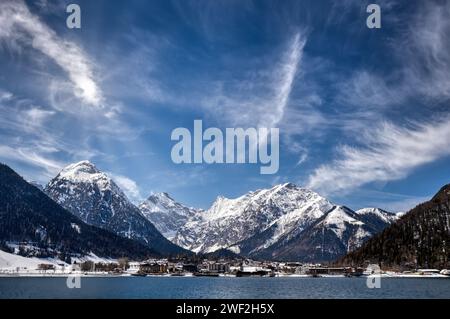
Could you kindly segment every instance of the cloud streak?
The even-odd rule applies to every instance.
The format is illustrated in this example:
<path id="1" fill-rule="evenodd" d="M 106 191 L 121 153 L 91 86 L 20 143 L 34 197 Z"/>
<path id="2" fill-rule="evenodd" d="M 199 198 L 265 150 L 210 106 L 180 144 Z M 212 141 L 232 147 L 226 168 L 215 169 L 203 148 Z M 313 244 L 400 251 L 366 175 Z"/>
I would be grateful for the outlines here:
<path id="1" fill-rule="evenodd" d="M 54 177 L 58 173 L 63 166 L 64 168 L 64 163 L 48 158 L 37 152 L 35 147 L 19 147 L 15 148 L 8 146 L 0 145 L 0 158 L 22 163 L 43 169 L 45 177 L 50 178 Z M 39 181 L 43 181 L 42 177 L 43 176 L 39 175 Z"/>
<path id="2" fill-rule="evenodd" d="M 276 127 L 283 118 L 300 64 L 302 57 L 304 48 L 306 41 L 306 37 L 300 33 L 296 33 L 281 56 L 280 61 L 274 65 L 273 69 L 257 70 L 253 70 L 247 78 L 226 83 L 220 81 L 213 90 L 213 94 L 207 97 L 202 99 L 202 106 L 220 119 L 226 119 L 230 124 L 238 126 Z"/>
<path id="3" fill-rule="evenodd" d="M 278 83 L 275 88 L 272 102 L 273 106 L 273 111 L 269 113 L 267 117 L 262 121 L 261 126 L 264 127 L 274 127 L 282 120 L 286 106 L 287 106 L 289 98 L 300 61 L 302 57 L 303 49 L 305 45 L 306 41 L 300 34 L 296 34 L 290 45 L 278 70 L 275 72 L 274 83 Z"/>
<path id="4" fill-rule="evenodd" d="M 10 41 L 14 46 L 21 45 L 29 45 L 39 51 L 52 60 L 67 73 L 73 85 L 73 93 L 79 98 L 90 105 L 99 106 L 101 105 L 103 98 L 101 90 L 95 81 L 93 75 L 92 64 L 81 49 L 75 43 L 61 39 L 56 33 L 45 24 L 36 16 L 31 13 L 26 5 L 23 1 L 11 1 L 7 0 L 0 3 L 0 39 Z"/>
<path id="5" fill-rule="evenodd" d="M 398 127 L 393 124 L 386 122 L 376 131 L 366 131 L 364 136 L 367 145 L 359 148 L 345 145 L 338 148 L 337 159 L 330 164 L 322 165 L 315 170 L 308 180 L 308 187 L 327 193 L 331 193 L 348 190 L 371 182 L 380 181 L 386 182 L 400 179 L 405 177 L 414 169 L 422 165 L 429 163 L 444 156 L 450 155 L 450 149 L 447 144 L 450 139 L 450 117 L 445 120 L 436 123 L 416 124 L 411 128 Z"/>

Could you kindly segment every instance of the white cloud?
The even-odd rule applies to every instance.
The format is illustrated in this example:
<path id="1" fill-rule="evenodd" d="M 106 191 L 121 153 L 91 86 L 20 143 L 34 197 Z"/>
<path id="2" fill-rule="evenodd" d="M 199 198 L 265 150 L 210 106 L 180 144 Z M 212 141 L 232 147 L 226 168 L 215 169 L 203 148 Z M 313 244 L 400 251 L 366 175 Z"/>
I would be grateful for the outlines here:
<path id="1" fill-rule="evenodd" d="M 92 64 L 82 50 L 75 43 L 61 39 L 56 33 L 45 24 L 36 16 L 31 13 L 26 5 L 23 1 L 7 1 L 0 2 L 0 39 L 10 41 L 14 46 L 23 45 L 29 45 L 42 53 L 52 60 L 67 73 L 73 85 L 73 93 L 85 102 L 91 105 L 100 106 L 103 100 L 102 93 L 94 78 L 92 68 Z"/>
<path id="2" fill-rule="evenodd" d="M 287 142 L 291 143 L 291 137 L 298 137 L 304 134 L 315 135 L 319 135 L 325 132 L 316 128 L 321 127 L 325 127 L 331 124 L 332 120 L 325 117 L 325 115 L 319 111 L 322 101 L 318 95 L 307 93 L 300 98 L 292 99 L 289 107 L 286 107 L 284 111 L 284 116 L 279 126 L 282 128 L 282 133 L 288 135 L 289 138 Z"/>
<path id="3" fill-rule="evenodd" d="M 296 165 L 297 166 L 298 166 L 302 164 L 307 160 L 308 156 L 308 154 L 306 150 L 305 152 L 301 153 L 298 161 Z"/>
<path id="4" fill-rule="evenodd" d="M 405 97 L 405 93 L 402 87 L 397 87 L 393 90 L 392 85 L 388 85 L 385 79 L 364 70 L 362 71 L 356 71 L 350 79 L 340 83 L 338 83 L 339 92 L 336 100 L 343 105 L 353 106 L 357 108 L 372 109 L 380 110 L 388 105 L 394 105 L 403 102 Z"/>
<path id="5" fill-rule="evenodd" d="M 55 112 L 41 109 L 41 108 L 34 107 L 32 108 L 27 110 L 23 112 L 23 118 L 26 125 L 33 126 L 39 126 L 43 124 L 43 122 L 53 115 L 55 114 Z"/>
<path id="6" fill-rule="evenodd" d="M 335 160 L 331 163 L 318 167 L 309 178 L 308 187 L 327 193 L 348 190 L 372 182 L 397 180 L 405 177 L 414 169 L 422 165 L 429 163 L 444 156 L 450 155 L 449 143 L 450 139 L 450 118 L 434 123 L 416 124 L 409 128 L 398 127 L 390 123 L 385 123 L 378 128 L 363 132 L 367 145 L 358 148 L 347 145 L 339 147 Z"/>
<path id="7" fill-rule="evenodd" d="M 46 177 L 51 178 L 55 176 L 65 165 L 64 163 L 48 158 L 37 152 L 35 147 L 15 147 L 15 148 L 8 146 L 0 145 L 0 158 L 10 160 L 15 162 L 19 162 L 34 166 L 44 170 L 43 175 Z M 43 181 L 41 176 L 39 176 L 39 181 Z"/>
<path id="8" fill-rule="evenodd" d="M 110 176 L 118 186 L 124 191 L 127 196 L 133 203 L 137 203 L 142 200 L 143 197 L 142 197 L 138 186 L 136 182 L 133 180 L 125 176 L 116 174 L 109 172 L 106 174 Z"/>
<path id="9" fill-rule="evenodd" d="M 366 126 L 383 120 L 384 116 L 393 112 L 404 115 L 410 115 L 421 112 L 416 105 L 411 105 L 411 100 L 426 104 L 425 108 L 432 109 L 441 102 L 450 99 L 450 57 L 447 53 L 450 49 L 450 22 L 448 18 L 450 14 L 450 2 L 444 2 L 440 4 L 433 2 L 424 2 L 417 6 L 417 11 L 408 16 L 408 28 L 399 27 L 393 40 L 386 43 L 386 50 L 389 50 L 393 60 L 398 63 L 397 67 L 384 74 L 377 73 L 376 71 L 363 69 L 354 71 L 350 78 L 337 81 L 336 87 L 338 91 L 335 101 L 340 105 L 339 113 L 339 127 L 348 133 L 353 134 Z M 392 25 L 401 25 L 401 21 L 391 22 Z M 354 5 L 352 0 L 347 3 Z"/>
<path id="10" fill-rule="evenodd" d="M 0 88 L 0 102 L 5 101 L 7 101 L 13 98 L 13 94 L 7 91 L 1 90 Z"/>
<path id="11" fill-rule="evenodd" d="M 12 164 L 19 163 L 34 167 L 29 173 L 33 175 L 27 176 L 31 179 L 46 183 L 48 177 L 53 177 L 61 168 L 65 166 L 65 162 L 58 160 L 63 157 L 73 161 L 105 155 L 98 150 L 93 149 L 89 146 L 87 137 L 76 140 L 66 138 L 68 133 L 74 133 L 65 125 L 60 125 L 59 121 L 73 124 L 74 120 L 61 119 L 61 114 L 53 110 L 47 110 L 28 99 L 24 99 L 11 94 L 9 99 L 0 100 L 0 138 L 1 142 L 0 153 L 0 159 Z M 77 122 L 76 126 L 80 130 L 83 126 Z M 95 125 L 92 130 L 99 130 L 99 125 Z M 43 174 L 34 175 L 38 172 Z"/>

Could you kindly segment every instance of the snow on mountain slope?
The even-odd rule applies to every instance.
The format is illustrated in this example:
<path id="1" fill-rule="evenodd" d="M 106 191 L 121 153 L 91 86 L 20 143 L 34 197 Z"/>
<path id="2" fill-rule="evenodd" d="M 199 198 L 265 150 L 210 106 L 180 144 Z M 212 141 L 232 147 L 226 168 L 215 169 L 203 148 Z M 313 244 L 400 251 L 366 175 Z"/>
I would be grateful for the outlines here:
<path id="1" fill-rule="evenodd" d="M 164 254 L 185 252 L 162 236 L 152 223 L 145 218 L 137 207 L 130 202 L 124 193 L 111 178 L 96 168 L 95 165 L 86 160 L 78 163 L 72 164 L 63 169 L 58 175 L 49 182 L 45 189 L 45 191 L 51 198 L 85 222 L 89 224 L 104 228 L 124 237 L 136 240 Z"/>
<path id="2" fill-rule="evenodd" d="M 372 235 L 370 231 L 364 227 L 365 223 L 358 219 L 358 215 L 354 211 L 342 206 L 337 206 L 325 216 L 325 218 L 313 227 L 322 227 L 331 230 L 342 243 L 347 247 L 347 251 L 360 246 L 364 240 Z"/>
<path id="3" fill-rule="evenodd" d="M 269 228 L 276 229 L 266 238 L 258 243 L 263 248 L 269 246 L 284 234 L 293 231 L 298 232 L 307 227 L 333 207 L 330 202 L 313 191 L 299 187 L 291 183 L 277 185 L 269 189 L 264 189 L 249 193 L 235 199 L 228 199 L 220 196 L 208 210 L 199 214 L 194 218 L 190 218 L 186 224 L 180 228 L 173 241 L 181 246 L 197 252 L 212 252 L 221 248 L 226 248 L 264 231 Z"/>
<path id="4" fill-rule="evenodd" d="M 366 216 L 371 216 L 369 215 L 375 216 L 384 221 L 387 223 L 391 223 L 396 220 L 404 214 L 405 213 L 394 213 L 388 212 L 379 208 L 365 208 L 355 211 L 357 215 Z"/>
<path id="5" fill-rule="evenodd" d="M 200 212 L 199 210 L 185 206 L 177 202 L 166 193 L 156 193 L 151 195 L 138 206 L 144 216 L 155 225 L 155 226 L 167 239 L 172 240 L 176 234 L 177 231 L 187 222 L 189 218 L 193 217 Z"/>
<path id="6" fill-rule="evenodd" d="M 116 208 L 123 207 L 123 208 L 131 205 L 125 195 L 115 183 L 104 173 L 98 170 L 93 164 L 88 161 L 83 161 L 78 163 L 72 164 L 66 167 L 53 179 L 49 183 L 45 188 L 46 193 L 57 202 L 89 224 L 98 225 L 103 225 L 109 223 L 110 219 L 114 217 Z"/>
<path id="7" fill-rule="evenodd" d="M 409 211 L 396 222 L 389 226 L 382 232 L 368 240 L 368 242 L 359 249 L 350 253 L 340 260 L 338 264 L 345 265 L 363 265 L 369 263 L 381 263 L 386 267 L 421 268 L 428 268 L 443 269 L 448 268 L 450 245 L 450 184 L 444 186 L 429 200 L 418 205 Z"/>
<path id="8" fill-rule="evenodd" d="M 208 253 L 221 249 L 228 249 L 236 253 L 253 258 L 318 261 L 330 261 L 358 247 L 366 240 L 383 229 L 398 218 L 397 214 L 390 213 L 377 208 L 368 208 L 355 212 L 344 206 L 339 206 L 332 203 L 325 198 L 308 189 L 299 187 L 291 183 L 286 183 L 267 189 L 263 189 L 248 193 L 233 200 L 219 196 L 208 210 L 192 215 L 178 231 L 172 240 L 179 245 L 199 253 Z"/>
<path id="9" fill-rule="evenodd" d="M 318 219 L 308 228 L 294 236 L 284 236 L 273 245 L 262 251 L 252 252 L 254 257 L 261 258 L 283 260 L 298 260 L 306 262 L 321 262 L 332 261 L 361 246 L 363 242 L 382 230 L 396 219 L 391 217 L 396 215 L 384 211 L 381 215 L 364 214 L 360 212 L 359 214 L 344 206 L 335 206 L 328 212 Z M 366 218 L 370 215 L 370 219 Z"/>
<path id="10" fill-rule="evenodd" d="M 156 240 L 147 238 L 149 232 L 154 236 L 159 235 L 157 242 L 162 240 L 158 230 L 175 244 L 198 253 L 208 253 L 223 249 L 228 249 L 245 256 L 259 258 L 314 261 L 321 260 L 332 260 L 358 247 L 366 240 L 398 218 L 396 214 L 389 213 L 377 208 L 366 208 L 355 212 L 343 206 L 336 205 L 313 191 L 289 183 L 277 185 L 271 188 L 254 191 L 234 199 L 219 196 L 208 210 L 204 211 L 186 207 L 178 203 L 166 193 L 153 194 L 139 205 L 139 209 L 130 203 L 118 186 L 103 173 L 99 171 L 90 162 L 81 162 L 65 168 L 46 188 L 47 193 L 58 202 L 88 222 L 114 231 L 123 236 L 140 240 L 149 244 Z"/>

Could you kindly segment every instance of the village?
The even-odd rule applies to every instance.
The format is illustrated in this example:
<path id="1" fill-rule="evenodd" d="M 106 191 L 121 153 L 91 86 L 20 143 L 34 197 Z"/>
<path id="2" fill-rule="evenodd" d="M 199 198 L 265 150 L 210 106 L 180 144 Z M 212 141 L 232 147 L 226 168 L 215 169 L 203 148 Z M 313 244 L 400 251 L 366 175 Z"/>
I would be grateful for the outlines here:
<path id="1" fill-rule="evenodd" d="M 0 268 L 0 276 L 62 276 L 73 275 L 101 277 L 122 276 L 129 276 L 144 277 L 148 276 L 181 277 L 286 277 L 356 277 L 377 275 L 391 277 L 450 277 L 450 270 L 428 269 L 419 269 L 407 271 L 380 271 L 379 268 L 339 267 L 319 264 L 294 262 L 260 261 L 248 259 L 218 259 L 214 260 L 203 258 L 176 258 L 150 259 L 143 261 L 131 261 L 127 258 L 111 259 L 104 259 L 93 256 L 87 259 L 75 259 L 69 264 L 57 259 L 27 258 L 15 255 L 7 263 L 3 262 Z M 11 254 L 2 253 L 3 260 Z"/>

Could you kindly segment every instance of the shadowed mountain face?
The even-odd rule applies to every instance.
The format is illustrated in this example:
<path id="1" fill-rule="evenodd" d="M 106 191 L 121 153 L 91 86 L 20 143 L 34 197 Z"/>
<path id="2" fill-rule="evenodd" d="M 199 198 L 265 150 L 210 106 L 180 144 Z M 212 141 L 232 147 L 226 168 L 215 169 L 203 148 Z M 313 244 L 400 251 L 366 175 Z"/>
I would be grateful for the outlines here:
<path id="1" fill-rule="evenodd" d="M 100 228 L 88 225 L 52 200 L 35 186 L 29 184 L 16 173 L 6 165 L 0 164 L 0 241 L 7 242 L 26 242 L 36 247 L 41 255 L 54 256 L 59 256 L 67 254 L 86 254 L 93 253 L 99 256 L 115 258 L 125 256 L 133 258 L 144 258 L 150 256 L 159 256 L 159 254 L 147 247 L 134 241 L 121 237 Z"/>
<path id="2" fill-rule="evenodd" d="M 369 222 L 367 216 L 359 211 L 355 212 L 344 206 L 334 206 L 311 224 L 303 230 L 295 233 L 288 232 L 284 234 L 273 244 L 263 249 L 248 252 L 252 257 L 262 259 L 287 260 L 298 260 L 306 262 L 327 262 L 332 261 L 348 252 L 358 248 L 369 238 L 383 229 L 396 219 L 396 215 L 394 214 L 382 211 L 381 216 L 372 216 Z M 269 237 L 269 233 L 276 231 L 270 228 L 264 232 L 239 244 L 243 252 L 254 247 L 254 242 L 259 240 L 260 238 Z"/>
<path id="3" fill-rule="evenodd" d="M 450 251 L 450 184 L 445 186 L 429 201 L 421 204 L 408 212 L 395 223 L 376 236 L 369 240 L 359 249 L 345 256 L 339 263 L 346 264 L 353 264 L 376 263 L 386 266 L 397 266 L 416 267 L 445 268 L 449 267 Z"/>
<path id="4" fill-rule="evenodd" d="M 91 163 L 87 161 L 83 161 L 68 166 L 49 182 L 44 191 L 54 200 L 86 223 L 103 228 L 123 237 L 135 240 L 159 252 L 163 255 L 171 255 L 189 252 L 172 243 L 163 236 L 150 221 L 146 219 L 137 207 L 131 203 L 120 188 L 104 173 L 99 170 Z"/>
<path id="5" fill-rule="evenodd" d="M 138 206 L 144 216 L 155 225 L 155 226 L 164 236 L 171 241 L 176 234 L 177 230 L 185 224 L 189 218 L 197 214 L 200 210 L 184 206 L 173 199 L 166 193 L 156 193 L 151 195 Z"/>

